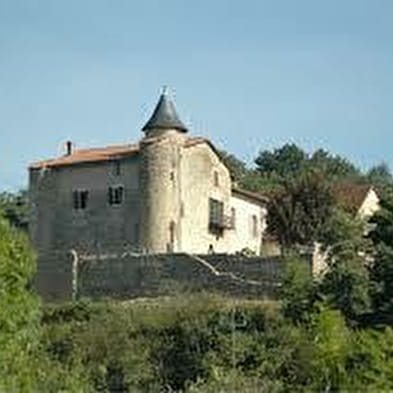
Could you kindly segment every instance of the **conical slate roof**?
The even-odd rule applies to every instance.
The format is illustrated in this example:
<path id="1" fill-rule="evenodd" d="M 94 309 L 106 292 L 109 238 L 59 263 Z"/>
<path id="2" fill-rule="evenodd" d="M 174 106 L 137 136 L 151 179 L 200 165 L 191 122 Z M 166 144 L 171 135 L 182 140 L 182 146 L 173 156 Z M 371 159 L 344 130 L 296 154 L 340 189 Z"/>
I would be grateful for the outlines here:
<path id="1" fill-rule="evenodd" d="M 141 130 L 146 131 L 153 129 L 175 129 L 182 132 L 187 132 L 188 130 L 186 126 L 182 122 L 179 118 L 176 112 L 174 105 L 164 92 L 160 97 L 155 109 L 152 115 L 145 125 Z"/>

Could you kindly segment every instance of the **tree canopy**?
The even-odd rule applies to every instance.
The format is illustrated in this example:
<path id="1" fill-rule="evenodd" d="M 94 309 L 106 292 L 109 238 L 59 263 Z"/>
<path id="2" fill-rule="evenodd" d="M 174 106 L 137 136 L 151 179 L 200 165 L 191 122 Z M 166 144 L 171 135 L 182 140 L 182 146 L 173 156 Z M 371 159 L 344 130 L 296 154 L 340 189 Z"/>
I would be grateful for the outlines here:
<path id="1" fill-rule="evenodd" d="M 284 249 L 288 249 L 296 245 L 310 245 L 320 239 L 332 215 L 334 206 L 334 198 L 330 185 L 325 180 L 320 173 L 313 171 L 305 171 L 300 176 L 291 178 L 282 182 L 280 190 L 272 195 L 268 204 L 268 214 L 267 219 L 268 229 L 280 242 Z"/>
<path id="2" fill-rule="evenodd" d="M 385 196 L 380 203 L 381 208 L 374 216 L 371 220 L 374 229 L 368 234 L 373 243 L 375 248 L 374 259 L 371 270 L 372 277 L 374 284 L 374 290 L 373 294 L 374 304 L 378 314 L 387 319 L 393 323 L 393 234 L 393 194 Z"/>
<path id="3" fill-rule="evenodd" d="M 319 149 L 312 153 L 308 154 L 298 146 L 294 144 L 286 144 L 281 147 L 270 151 L 265 150 L 260 152 L 255 161 L 256 167 L 258 171 L 261 175 L 280 179 L 298 175 L 303 171 L 312 169 L 320 172 L 332 180 L 337 180 L 347 178 L 358 178 L 360 175 L 360 171 L 346 159 L 340 156 L 331 154 L 325 150 Z"/>
<path id="4" fill-rule="evenodd" d="M 21 190 L 15 193 L 7 192 L 0 193 L 0 208 L 2 211 L 4 217 L 14 226 L 19 229 L 27 230 L 29 218 L 27 190 Z"/>

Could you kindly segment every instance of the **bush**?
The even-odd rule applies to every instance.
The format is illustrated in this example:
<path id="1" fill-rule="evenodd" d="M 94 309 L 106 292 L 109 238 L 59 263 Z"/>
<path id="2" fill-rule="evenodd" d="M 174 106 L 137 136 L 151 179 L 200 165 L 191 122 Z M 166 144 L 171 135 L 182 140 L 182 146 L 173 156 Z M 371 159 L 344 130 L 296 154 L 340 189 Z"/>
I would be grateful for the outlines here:
<path id="1" fill-rule="evenodd" d="M 307 262 L 298 255 L 294 254 L 289 254 L 284 261 L 286 269 L 281 292 L 281 299 L 282 311 L 285 317 L 289 318 L 292 322 L 304 322 L 308 317 L 309 313 L 313 310 L 314 304 L 317 298 L 317 289 L 312 277 L 310 268 L 307 264 Z"/>

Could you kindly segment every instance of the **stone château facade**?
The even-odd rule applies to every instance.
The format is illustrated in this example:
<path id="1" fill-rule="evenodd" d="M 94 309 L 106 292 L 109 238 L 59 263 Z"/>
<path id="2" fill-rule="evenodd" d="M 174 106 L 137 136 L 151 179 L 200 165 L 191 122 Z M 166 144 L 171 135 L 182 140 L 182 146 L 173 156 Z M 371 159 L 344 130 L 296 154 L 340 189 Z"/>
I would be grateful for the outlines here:
<path id="1" fill-rule="evenodd" d="M 67 143 L 67 153 L 60 157 L 32 164 L 29 169 L 30 195 L 32 205 L 31 236 L 39 256 L 38 281 L 61 282 L 61 265 L 56 270 L 53 265 L 62 263 L 60 256 L 72 250 L 89 253 L 101 249 L 126 246 L 139 252 L 152 254 L 185 252 L 195 254 L 206 254 L 210 252 L 233 253 L 248 249 L 259 255 L 265 228 L 266 201 L 263 197 L 239 189 L 232 183 L 230 173 L 213 144 L 207 139 L 189 136 L 187 127 L 180 121 L 173 104 L 166 94 L 162 94 L 152 116 L 143 128 L 144 135 L 138 143 L 90 149 L 74 149 L 71 143 Z"/>

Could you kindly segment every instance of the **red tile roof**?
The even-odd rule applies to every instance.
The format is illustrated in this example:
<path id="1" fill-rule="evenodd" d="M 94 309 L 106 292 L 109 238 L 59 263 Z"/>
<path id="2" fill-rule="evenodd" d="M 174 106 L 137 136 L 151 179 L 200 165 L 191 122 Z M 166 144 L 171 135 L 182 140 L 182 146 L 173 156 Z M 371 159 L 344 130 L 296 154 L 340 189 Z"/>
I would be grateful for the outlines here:
<path id="1" fill-rule="evenodd" d="M 139 149 L 139 144 L 128 144 L 126 145 L 122 145 L 110 146 L 102 148 L 78 149 L 74 150 L 71 155 L 66 155 L 56 158 L 37 162 L 30 165 L 30 169 L 37 169 L 45 167 L 54 167 L 78 164 L 82 163 L 106 161 L 138 153 Z"/>
<path id="2" fill-rule="evenodd" d="M 30 169 L 38 169 L 46 167 L 53 167 L 66 166 L 85 163 L 106 161 L 120 158 L 140 153 L 139 152 L 140 146 L 137 144 L 129 144 L 109 146 L 101 148 L 77 149 L 74 150 L 71 155 L 65 155 L 57 158 L 40 161 L 30 165 Z M 216 150 L 212 143 L 207 139 L 199 137 L 191 137 L 186 139 L 185 147 L 191 147 L 201 143 L 208 143 L 216 152 Z M 152 142 L 157 138 L 150 138 Z"/>

